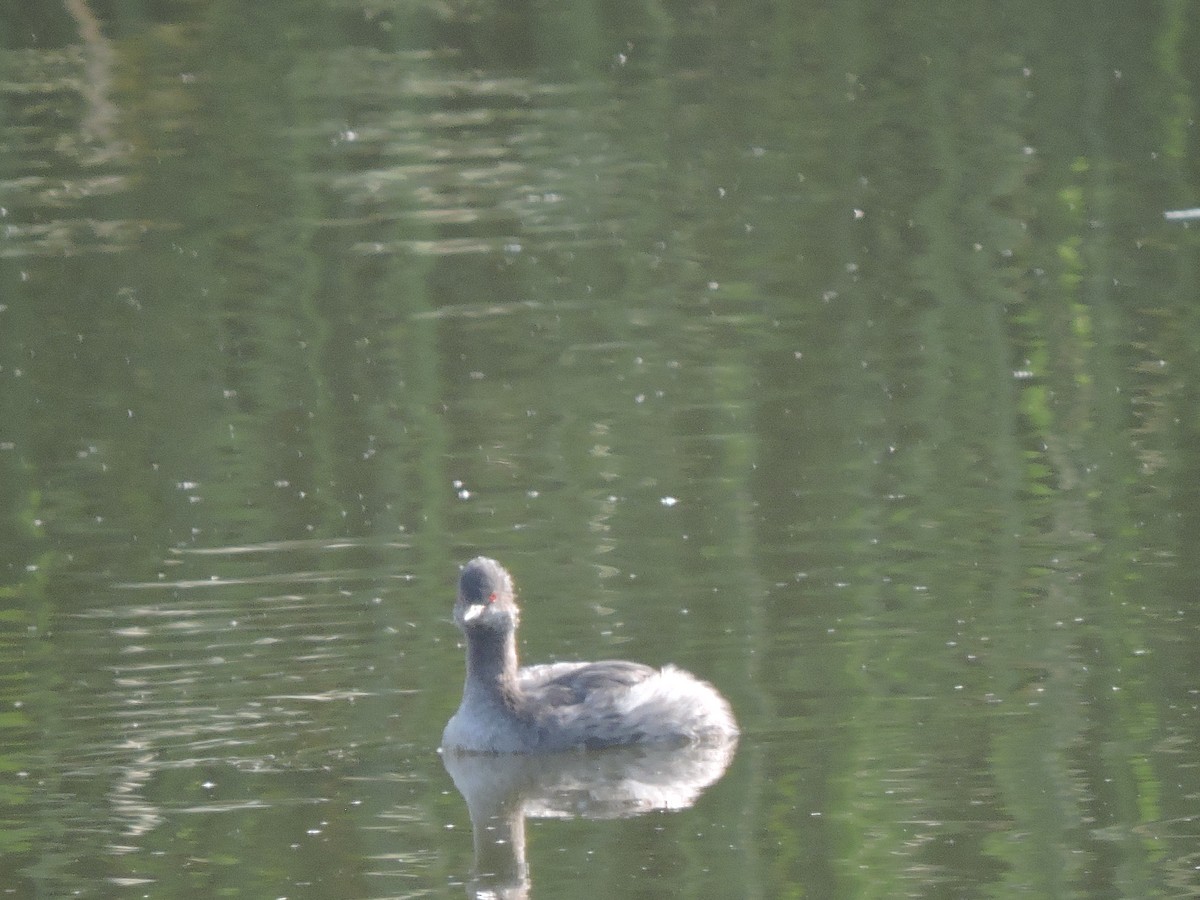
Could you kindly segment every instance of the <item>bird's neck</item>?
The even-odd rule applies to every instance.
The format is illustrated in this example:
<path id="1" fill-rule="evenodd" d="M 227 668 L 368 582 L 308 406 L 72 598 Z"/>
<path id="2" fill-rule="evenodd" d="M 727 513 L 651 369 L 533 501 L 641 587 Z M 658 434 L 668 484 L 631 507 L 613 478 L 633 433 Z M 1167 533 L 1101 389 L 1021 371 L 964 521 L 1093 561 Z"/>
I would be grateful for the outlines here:
<path id="1" fill-rule="evenodd" d="M 480 700 L 503 701 L 516 693 L 518 662 L 514 630 L 510 629 L 502 631 L 484 628 L 467 631 L 467 673 L 465 694 L 468 698 Z"/>

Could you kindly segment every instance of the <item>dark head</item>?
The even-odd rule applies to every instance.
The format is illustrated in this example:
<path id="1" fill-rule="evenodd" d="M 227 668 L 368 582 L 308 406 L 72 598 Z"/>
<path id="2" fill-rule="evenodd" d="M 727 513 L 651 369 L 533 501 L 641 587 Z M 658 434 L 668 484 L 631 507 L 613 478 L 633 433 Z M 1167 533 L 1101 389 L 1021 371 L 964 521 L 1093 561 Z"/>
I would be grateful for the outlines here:
<path id="1" fill-rule="evenodd" d="M 509 573 L 495 560 L 481 556 L 471 560 L 462 569 L 454 612 L 455 623 L 462 629 L 487 628 L 500 631 L 516 628 L 518 611 L 515 601 L 513 582 Z"/>

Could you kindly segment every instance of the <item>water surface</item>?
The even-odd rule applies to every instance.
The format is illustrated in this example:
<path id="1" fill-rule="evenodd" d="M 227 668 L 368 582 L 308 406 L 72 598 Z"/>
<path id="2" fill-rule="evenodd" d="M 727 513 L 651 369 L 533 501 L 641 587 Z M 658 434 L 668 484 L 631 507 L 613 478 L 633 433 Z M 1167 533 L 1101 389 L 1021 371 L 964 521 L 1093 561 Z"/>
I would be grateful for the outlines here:
<path id="1" fill-rule="evenodd" d="M 460 690 L 463 658 L 449 614 L 458 563 L 485 552 L 512 568 L 523 599 L 526 661 L 620 657 L 687 666 L 729 695 L 745 732 L 727 772 L 684 808 L 619 817 L 529 815 L 524 827 L 528 888 L 538 896 L 1190 896 L 1200 890 L 1196 856 L 1198 457 L 1196 229 L 1162 213 L 1196 206 L 1195 32 L 1180 5 L 977 4 L 564 6 L 261 2 L 246 10 L 171 2 L 144 9 L 68 0 L 0 12 L 0 722 L 0 886 L 16 895 L 446 897 L 478 885 L 470 816 L 435 746 Z"/>

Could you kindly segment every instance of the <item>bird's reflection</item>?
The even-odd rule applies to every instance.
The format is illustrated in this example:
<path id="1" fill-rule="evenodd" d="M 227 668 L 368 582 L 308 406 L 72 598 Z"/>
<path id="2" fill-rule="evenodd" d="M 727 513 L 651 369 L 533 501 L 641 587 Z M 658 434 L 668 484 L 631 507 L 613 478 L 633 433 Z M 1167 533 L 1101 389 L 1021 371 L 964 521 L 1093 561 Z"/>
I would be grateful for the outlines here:
<path id="1" fill-rule="evenodd" d="M 602 819 L 631 817 L 657 810 L 679 810 L 691 806 L 703 791 L 721 777 L 732 759 L 737 741 L 730 740 L 716 744 L 671 749 L 637 746 L 600 751 L 543 755 L 504 755 L 443 752 L 444 765 L 467 804 L 474 835 L 474 874 L 466 889 L 471 898 L 525 898 L 529 895 L 530 878 L 525 851 L 525 817 L 550 818 L 580 817 Z"/>

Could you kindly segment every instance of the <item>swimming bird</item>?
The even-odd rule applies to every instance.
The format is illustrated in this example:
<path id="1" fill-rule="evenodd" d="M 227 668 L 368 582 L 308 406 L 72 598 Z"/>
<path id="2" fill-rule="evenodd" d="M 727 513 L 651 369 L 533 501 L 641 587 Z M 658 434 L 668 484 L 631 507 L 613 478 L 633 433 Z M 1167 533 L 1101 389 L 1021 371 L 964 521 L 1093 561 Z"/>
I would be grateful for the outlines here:
<path id="1" fill-rule="evenodd" d="M 441 746 L 444 751 L 507 753 L 536 753 L 642 744 L 679 745 L 731 741 L 739 732 L 729 704 L 712 685 L 671 664 L 659 669 L 630 661 L 568 662 L 519 667 L 515 640 L 519 616 L 511 574 L 495 560 L 479 556 L 462 567 L 453 617 L 466 639 L 466 676 L 461 704 L 444 729 Z"/>

